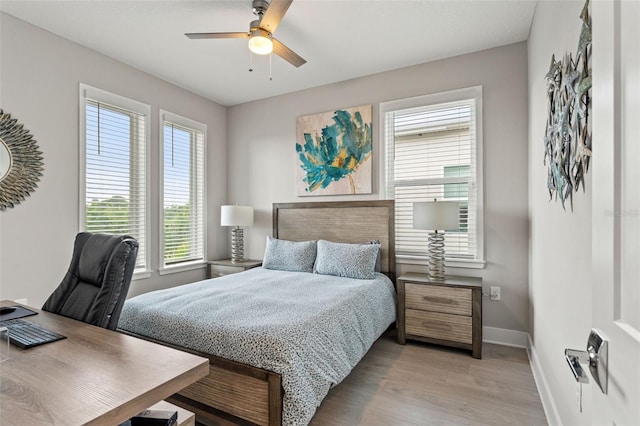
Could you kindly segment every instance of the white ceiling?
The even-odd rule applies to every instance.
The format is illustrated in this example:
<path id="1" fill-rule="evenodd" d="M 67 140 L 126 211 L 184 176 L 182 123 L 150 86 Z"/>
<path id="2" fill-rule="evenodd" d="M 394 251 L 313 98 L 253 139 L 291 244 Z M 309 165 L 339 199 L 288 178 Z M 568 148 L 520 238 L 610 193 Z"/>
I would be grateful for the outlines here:
<path id="1" fill-rule="evenodd" d="M 251 11 L 251 0 L 135 0 L 0 0 L 0 10 L 224 105 L 228 106 L 407 66 L 527 40 L 536 2 L 527 0 L 294 0 L 274 36 L 309 62 L 298 69 L 274 55 L 272 59 L 273 80 L 269 80 L 269 57 L 253 55 L 253 72 L 248 72 L 250 58 L 246 39 L 189 40 L 184 32 L 209 32 L 248 31 L 249 24 L 255 17 Z"/>

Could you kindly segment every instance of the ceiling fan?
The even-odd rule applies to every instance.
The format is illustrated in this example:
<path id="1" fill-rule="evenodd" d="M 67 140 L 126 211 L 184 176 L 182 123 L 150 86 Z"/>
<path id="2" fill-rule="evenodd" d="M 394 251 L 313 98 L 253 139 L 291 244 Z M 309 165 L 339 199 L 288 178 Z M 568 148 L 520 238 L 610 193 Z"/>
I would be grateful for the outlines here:
<path id="1" fill-rule="evenodd" d="M 278 40 L 273 38 L 273 34 L 293 0 L 252 0 L 252 11 L 259 18 L 250 23 L 250 27 L 248 32 L 228 32 L 206 33 L 186 33 L 185 35 L 191 39 L 241 38 L 248 38 L 251 52 L 262 55 L 274 53 L 298 68 L 307 62 L 301 57 Z"/>

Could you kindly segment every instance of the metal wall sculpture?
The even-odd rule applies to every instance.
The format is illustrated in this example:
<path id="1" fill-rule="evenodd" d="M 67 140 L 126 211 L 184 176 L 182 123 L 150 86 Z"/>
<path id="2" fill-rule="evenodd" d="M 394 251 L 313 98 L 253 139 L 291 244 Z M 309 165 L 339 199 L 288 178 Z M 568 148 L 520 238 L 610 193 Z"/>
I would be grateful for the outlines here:
<path id="1" fill-rule="evenodd" d="M 43 169 L 42 155 L 36 142 L 28 130 L 9 114 L 5 113 L 0 108 L 0 211 L 12 208 L 26 198 L 36 188 Z"/>
<path id="2" fill-rule="evenodd" d="M 592 43 L 591 20 L 589 13 L 589 1 L 587 0 L 580 15 L 582 27 L 575 59 L 567 52 L 564 59 L 558 61 L 552 56 L 550 68 L 545 77 L 547 82 L 548 114 L 544 143 L 545 147 L 544 164 L 548 164 L 548 172 L 547 185 L 551 200 L 554 196 L 561 201 L 563 209 L 565 209 L 565 200 L 569 199 L 573 211 L 573 193 L 581 186 L 585 189 L 584 177 L 588 169 L 591 156 L 591 89 L 592 85 L 591 64 L 591 47 Z"/>

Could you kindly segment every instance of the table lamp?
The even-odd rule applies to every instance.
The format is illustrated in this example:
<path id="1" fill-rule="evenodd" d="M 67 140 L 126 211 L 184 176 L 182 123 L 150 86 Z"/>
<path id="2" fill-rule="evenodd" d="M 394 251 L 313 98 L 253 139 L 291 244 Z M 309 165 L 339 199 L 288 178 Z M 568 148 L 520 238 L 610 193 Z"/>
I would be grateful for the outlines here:
<path id="1" fill-rule="evenodd" d="M 444 231 L 448 230 L 457 230 L 459 227 L 459 202 L 448 202 L 434 200 L 433 202 L 419 202 L 413 203 L 413 228 L 417 229 L 430 230 L 428 241 L 428 253 L 429 257 L 428 270 L 428 277 L 433 280 L 437 280 L 441 281 L 445 279 L 445 268 Z M 439 233 L 438 230 L 443 231 Z"/>
<path id="2" fill-rule="evenodd" d="M 223 205 L 221 208 L 221 226 L 232 226 L 231 235 L 232 250 L 231 261 L 234 262 L 240 262 L 244 260 L 243 233 L 242 226 L 249 226 L 253 225 L 254 217 L 254 212 L 253 208 L 249 206 L 229 205 Z"/>

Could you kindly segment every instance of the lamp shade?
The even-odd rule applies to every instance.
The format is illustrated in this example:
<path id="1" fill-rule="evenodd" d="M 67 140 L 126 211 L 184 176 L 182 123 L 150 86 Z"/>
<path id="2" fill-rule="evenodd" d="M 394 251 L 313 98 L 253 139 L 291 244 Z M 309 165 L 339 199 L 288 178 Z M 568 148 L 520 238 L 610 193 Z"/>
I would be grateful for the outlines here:
<path id="1" fill-rule="evenodd" d="M 221 208 L 221 226 L 249 226 L 253 225 L 254 219 L 254 212 L 253 207 L 249 206 L 227 205 L 223 205 Z"/>
<path id="2" fill-rule="evenodd" d="M 273 50 L 273 43 L 270 34 L 265 31 L 261 29 L 255 29 L 251 34 L 248 44 L 250 51 L 256 54 L 263 55 L 270 54 Z"/>
<path id="3" fill-rule="evenodd" d="M 435 201 L 431 202 L 419 202 L 413 203 L 413 229 L 436 230 L 457 230 L 459 227 L 459 203 L 447 201 Z"/>

